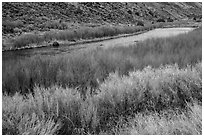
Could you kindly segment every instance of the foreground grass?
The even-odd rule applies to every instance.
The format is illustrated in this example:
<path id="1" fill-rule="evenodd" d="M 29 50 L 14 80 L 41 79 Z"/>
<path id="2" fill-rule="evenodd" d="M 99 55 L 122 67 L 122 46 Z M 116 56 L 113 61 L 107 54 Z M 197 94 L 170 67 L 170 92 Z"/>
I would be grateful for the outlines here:
<path id="1" fill-rule="evenodd" d="M 118 73 L 111 73 L 105 81 L 99 86 L 100 92 L 92 97 L 87 90 L 87 97 L 84 101 L 76 89 L 64 88 L 56 86 L 47 89 L 38 87 L 34 87 L 34 94 L 27 94 L 27 96 L 23 96 L 17 93 L 12 97 L 4 94 L 2 100 L 2 122 L 3 134 L 202 134 L 202 115 L 201 111 L 202 97 L 202 64 L 198 62 L 198 64 L 181 69 L 176 65 L 172 65 L 162 66 L 157 69 L 147 67 L 140 71 L 138 70 L 129 73 L 129 76 L 119 76 Z"/>
<path id="2" fill-rule="evenodd" d="M 124 118 L 122 117 L 117 123 L 115 127 L 113 127 L 111 131 L 102 133 L 100 134 L 109 134 L 130 135 L 201 135 L 202 133 L 202 106 L 201 106 L 196 103 L 192 105 L 188 105 L 188 110 L 190 111 L 184 112 L 177 110 L 166 110 L 159 113 L 155 112 L 148 112 L 136 114 L 133 117 L 129 118 Z"/>
<path id="3" fill-rule="evenodd" d="M 129 71 L 140 70 L 149 65 L 155 68 L 159 67 L 161 65 L 169 64 L 173 64 L 177 63 L 180 68 L 185 67 L 189 64 L 193 65 L 200 61 L 202 57 L 202 32 L 201 27 L 187 34 L 183 34 L 175 37 L 162 39 L 163 38 L 149 40 L 133 45 L 126 47 L 117 47 L 106 49 L 98 49 L 90 51 L 83 53 L 79 52 L 79 53 L 62 56 L 59 55 L 55 56 L 40 56 L 22 59 L 15 60 L 3 60 L 2 72 L 2 86 L 3 92 L 12 95 L 18 92 L 23 94 L 33 92 L 34 87 L 35 85 L 40 86 L 47 88 L 53 85 L 58 85 L 64 88 L 68 87 L 71 88 L 79 88 L 81 93 L 85 94 L 87 87 L 91 87 L 93 91 L 97 89 L 100 83 L 104 81 L 104 79 L 108 77 L 109 73 L 117 71 L 121 75 L 128 75 Z"/>

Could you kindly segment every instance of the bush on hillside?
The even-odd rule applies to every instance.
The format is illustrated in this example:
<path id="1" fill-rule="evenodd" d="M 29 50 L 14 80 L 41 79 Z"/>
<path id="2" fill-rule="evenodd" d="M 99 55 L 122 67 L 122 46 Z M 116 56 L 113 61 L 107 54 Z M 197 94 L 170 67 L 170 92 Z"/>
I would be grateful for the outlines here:
<path id="1" fill-rule="evenodd" d="M 19 28 L 23 27 L 24 23 L 23 22 L 19 20 L 13 21 L 5 20 L 7 21 L 2 21 L 2 29 L 3 33 L 14 33 L 14 28 Z"/>

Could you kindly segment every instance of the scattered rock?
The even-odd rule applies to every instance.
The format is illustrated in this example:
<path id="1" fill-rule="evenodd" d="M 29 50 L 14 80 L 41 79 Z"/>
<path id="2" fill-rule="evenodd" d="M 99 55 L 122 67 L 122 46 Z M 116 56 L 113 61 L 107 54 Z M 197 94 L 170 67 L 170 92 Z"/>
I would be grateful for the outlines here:
<path id="1" fill-rule="evenodd" d="M 55 41 L 56 42 L 53 42 L 52 46 L 55 47 L 59 47 L 59 43 Z"/>

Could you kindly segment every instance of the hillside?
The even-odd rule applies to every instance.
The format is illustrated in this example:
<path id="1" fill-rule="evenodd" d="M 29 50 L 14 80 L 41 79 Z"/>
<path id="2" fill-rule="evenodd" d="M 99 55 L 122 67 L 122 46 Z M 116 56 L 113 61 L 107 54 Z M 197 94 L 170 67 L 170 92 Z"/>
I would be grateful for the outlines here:
<path id="1" fill-rule="evenodd" d="M 195 2 L 191 3 L 182 3 L 174 2 L 156 3 L 158 2 L 150 3 L 137 3 L 133 2 L 129 3 L 109 2 L 85 2 L 81 3 L 67 2 L 68 3 L 60 2 L 55 3 L 51 2 L 47 3 L 41 2 L 2 2 L 2 16 L 3 34 L 7 34 L 27 32 L 35 30 L 42 31 L 47 31 L 51 29 L 68 29 L 86 24 L 92 27 L 103 24 L 139 24 L 137 25 L 145 24 L 158 22 L 162 21 L 171 22 L 176 20 L 189 19 L 195 19 L 193 20 L 201 19 L 202 13 L 202 3 Z"/>

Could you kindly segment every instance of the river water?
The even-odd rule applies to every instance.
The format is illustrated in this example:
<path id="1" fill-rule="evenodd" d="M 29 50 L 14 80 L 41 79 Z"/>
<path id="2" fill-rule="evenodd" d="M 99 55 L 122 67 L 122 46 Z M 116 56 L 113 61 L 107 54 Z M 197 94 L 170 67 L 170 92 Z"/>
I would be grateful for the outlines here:
<path id="1" fill-rule="evenodd" d="M 186 33 L 196 28 L 158 28 L 160 29 L 155 29 L 144 33 L 142 34 L 125 37 L 122 37 L 114 39 L 106 40 L 98 42 L 89 43 L 85 44 L 81 44 L 70 46 L 68 46 L 65 44 L 59 47 L 60 48 L 46 47 L 33 49 L 29 49 L 16 51 L 10 51 L 2 52 L 2 58 L 5 62 L 5 60 L 14 58 L 15 59 L 20 58 L 24 58 L 28 56 L 41 55 L 49 55 L 64 54 L 68 54 L 80 51 L 86 50 L 90 50 L 92 49 L 101 46 L 99 47 L 107 48 L 117 46 L 127 46 L 131 44 L 133 44 L 139 41 L 142 41 L 148 39 L 155 38 L 168 37 L 175 36 L 181 34 Z M 99 45 L 103 44 L 102 45 L 102 46 Z"/>

